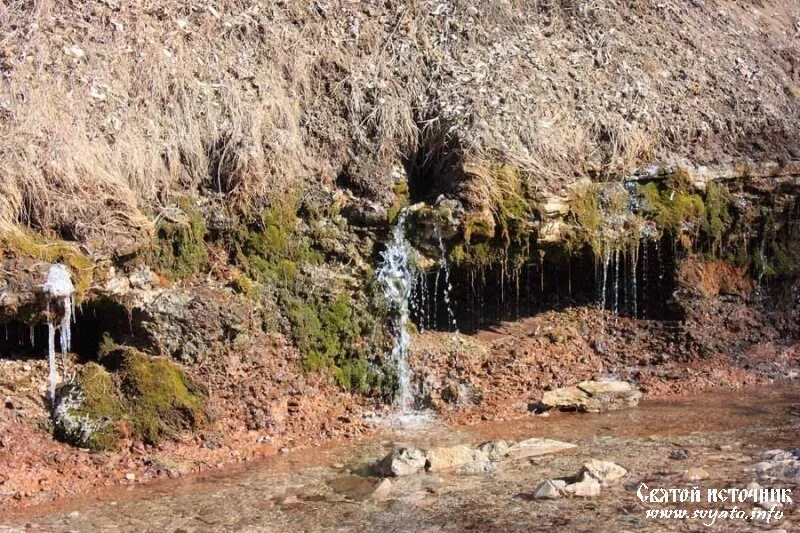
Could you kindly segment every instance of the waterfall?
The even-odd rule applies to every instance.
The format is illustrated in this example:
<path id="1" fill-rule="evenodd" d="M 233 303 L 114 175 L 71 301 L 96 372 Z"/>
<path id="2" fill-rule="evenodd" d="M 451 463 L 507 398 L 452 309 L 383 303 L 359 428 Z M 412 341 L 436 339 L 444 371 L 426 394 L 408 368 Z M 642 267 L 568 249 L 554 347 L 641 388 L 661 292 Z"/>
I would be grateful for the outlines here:
<path id="1" fill-rule="evenodd" d="M 50 312 L 51 308 L 51 300 L 61 304 L 60 315 L 60 340 L 62 356 L 62 367 L 66 365 L 66 358 L 71 342 L 71 333 L 70 328 L 74 305 L 74 288 L 69 271 L 64 264 L 53 264 L 50 269 L 45 283 L 42 288 L 47 300 L 48 346 L 49 380 L 49 389 L 51 402 L 55 403 L 55 390 L 59 378 L 56 366 L 55 349 L 55 326 Z"/>
<path id="2" fill-rule="evenodd" d="M 444 291 L 443 296 L 450 324 L 454 331 L 458 332 L 457 324 L 451 301 L 452 285 L 450 279 L 450 271 L 446 255 L 446 250 L 444 245 L 440 228 L 436 225 L 434 228 L 437 239 L 440 252 L 440 270 L 444 272 Z"/>
<path id="3" fill-rule="evenodd" d="M 397 372 L 398 386 L 395 401 L 396 406 L 403 412 L 413 411 L 414 401 L 411 386 L 411 377 L 408 362 L 410 335 L 408 330 L 409 316 L 409 303 L 415 278 L 416 270 L 410 260 L 410 246 L 405 235 L 406 213 L 401 213 L 392 232 L 392 237 L 382 255 L 383 262 L 376 275 L 391 308 L 394 333 L 392 357 Z"/>

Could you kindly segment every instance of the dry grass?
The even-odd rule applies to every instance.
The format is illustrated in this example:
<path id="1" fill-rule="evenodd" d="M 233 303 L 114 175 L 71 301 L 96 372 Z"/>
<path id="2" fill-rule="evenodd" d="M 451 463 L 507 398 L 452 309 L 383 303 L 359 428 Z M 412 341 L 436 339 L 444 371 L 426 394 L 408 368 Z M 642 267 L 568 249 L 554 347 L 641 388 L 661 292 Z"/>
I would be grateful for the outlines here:
<path id="1" fill-rule="evenodd" d="M 800 102 L 783 87 L 789 68 L 773 58 L 776 47 L 793 54 L 791 7 L 769 1 L 760 11 L 776 15 L 763 20 L 722 0 L 701 8 L 682 0 L 669 0 L 658 7 L 642 2 L 516 0 L 508 3 L 436 2 L 432 0 L 263 4 L 252 0 L 223 0 L 209 5 L 168 0 L 79 2 L 20 0 L 0 4 L 0 116 L 0 228 L 22 225 L 84 243 L 97 253 L 128 253 L 149 240 L 153 214 L 172 204 L 176 193 L 208 191 L 239 205 L 262 206 L 294 189 L 331 182 L 344 168 L 378 197 L 389 198 L 391 166 L 421 150 L 448 161 L 505 161 L 522 170 L 531 191 L 555 190 L 590 172 L 602 175 L 627 172 L 649 162 L 689 158 L 700 160 L 746 155 L 753 137 L 767 144 L 766 157 L 780 152 L 800 123 Z M 441 129 L 433 143 L 425 132 L 433 123 Z"/>

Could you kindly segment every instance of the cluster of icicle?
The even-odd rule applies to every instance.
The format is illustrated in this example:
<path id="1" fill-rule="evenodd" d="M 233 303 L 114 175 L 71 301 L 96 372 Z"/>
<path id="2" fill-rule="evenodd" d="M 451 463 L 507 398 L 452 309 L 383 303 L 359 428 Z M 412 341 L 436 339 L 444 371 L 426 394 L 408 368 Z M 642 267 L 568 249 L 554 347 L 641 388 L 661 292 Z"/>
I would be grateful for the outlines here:
<path id="1" fill-rule="evenodd" d="M 52 314 L 61 315 L 59 328 L 60 332 L 60 343 L 63 363 L 70 348 L 71 338 L 70 323 L 74 314 L 74 295 L 75 291 L 69 271 L 64 264 L 53 264 L 50 269 L 45 283 L 42 288 L 47 304 L 48 346 L 49 378 L 49 390 L 51 402 L 55 405 L 56 398 L 55 393 L 59 378 L 57 370 L 55 351 L 55 326 Z M 55 304 L 55 308 L 51 314 L 51 308 Z"/>
<path id="2" fill-rule="evenodd" d="M 411 338 L 408 330 L 409 316 L 409 305 L 415 274 L 415 268 L 410 259 L 410 246 L 405 235 L 405 227 L 406 213 L 401 213 L 394 227 L 391 240 L 383 253 L 382 264 L 377 274 L 379 282 L 392 311 L 394 335 L 392 358 L 397 372 L 398 388 L 395 403 L 400 410 L 405 413 L 410 412 L 414 406 L 408 357 Z"/>
<path id="3" fill-rule="evenodd" d="M 423 269 L 418 269 L 412 286 L 411 303 L 412 310 L 415 314 L 420 331 L 424 332 L 429 329 L 437 329 L 441 327 L 439 320 L 439 296 L 441 292 L 447 315 L 446 329 L 453 332 L 458 333 L 458 327 L 453 306 L 452 295 L 453 288 L 449 263 L 447 257 L 447 252 L 441 230 L 438 226 L 434 226 L 434 233 L 437 239 L 439 252 L 438 268 L 433 278 L 432 292 L 429 292 L 429 274 Z M 440 287 L 440 279 L 443 275 L 443 285 Z"/>

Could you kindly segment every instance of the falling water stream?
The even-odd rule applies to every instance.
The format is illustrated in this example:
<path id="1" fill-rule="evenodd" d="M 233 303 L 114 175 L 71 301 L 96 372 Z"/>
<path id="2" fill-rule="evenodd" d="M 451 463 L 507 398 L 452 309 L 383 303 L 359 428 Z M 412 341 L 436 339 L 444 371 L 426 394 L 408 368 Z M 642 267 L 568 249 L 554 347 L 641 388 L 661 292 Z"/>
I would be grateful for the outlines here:
<path id="1" fill-rule="evenodd" d="M 416 270 L 410 260 L 410 247 L 405 234 L 406 213 L 402 212 L 399 217 L 393 230 L 391 239 L 382 255 L 383 262 L 377 274 L 378 278 L 391 309 L 394 333 L 392 357 L 397 373 L 398 387 L 394 404 L 404 413 L 410 413 L 414 407 L 414 400 L 411 388 L 411 377 L 408 362 L 410 335 L 408 328 L 409 318 L 409 305 L 416 274 Z"/>

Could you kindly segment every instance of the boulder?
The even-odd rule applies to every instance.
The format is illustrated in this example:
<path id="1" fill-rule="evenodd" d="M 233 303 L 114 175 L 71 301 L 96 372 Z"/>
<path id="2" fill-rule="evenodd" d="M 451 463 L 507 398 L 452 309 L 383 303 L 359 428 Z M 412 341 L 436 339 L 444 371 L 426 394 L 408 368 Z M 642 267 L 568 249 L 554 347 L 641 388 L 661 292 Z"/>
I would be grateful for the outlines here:
<path id="1" fill-rule="evenodd" d="M 599 412 L 637 406 L 643 394 L 633 385 L 625 381 L 613 380 L 604 380 L 602 381 L 584 381 L 574 386 L 561 388 L 546 392 L 543 396 L 540 405 L 546 409 L 556 408 L 562 410 L 568 410 L 586 412 Z"/>
<path id="2" fill-rule="evenodd" d="M 465 445 L 456 445 L 456 446 L 433 448 L 427 452 L 427 460 L 425 466 L 426 470 L 433 472 L 453 469 L 468 463 L 486 461 L 486 456 L 480 451 Z"/>
<path id="3" fill-rule="evenodd" d="M 580 473 L 589 475 L 601 483 L 606 485 L 610 485 L 624 478 L 628 473 L 626 469 L 612 462 L 593 459 L 584 464 Z"/>
<path id="4" fill-rule="evenodd" d="M 382 460 L 375 465 L 375 469 L 376 473 L 382 476 L 404 476 L 414 474 L 426 466 L 426 452 L 415 448 L 405 447 L 391 452 Z"/>
<path id="5" fill-rule="evenodd" d="M 565 450 L 575 448 L 576 445 L 556 440 L 541 438 L 532 438 L 520 441 L 511 445 L 506 453 L 506 458 L 511 459 L 519 459 L 544 455 L 555 453 Z"/>

